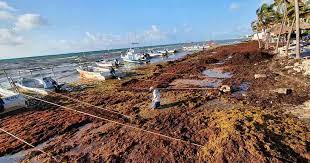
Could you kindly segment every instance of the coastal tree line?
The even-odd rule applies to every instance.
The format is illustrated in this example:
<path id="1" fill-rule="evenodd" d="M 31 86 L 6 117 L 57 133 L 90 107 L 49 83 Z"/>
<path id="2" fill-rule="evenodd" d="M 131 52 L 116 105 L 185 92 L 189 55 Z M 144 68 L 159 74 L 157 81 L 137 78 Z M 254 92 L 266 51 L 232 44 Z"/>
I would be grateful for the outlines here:
<path id="1" fill-rule="evenodd" d="M 286 41 L 286 45 L 285 54 L 288 55 L 288 50 L 290 45 L 292 33 L 295 32 L 296 38 L 296 58 L 300 58 L 300 23 L 310 23 L 310 0 L 274 0 L 274 2 L 270 4 L 263 3 L 256 11 L 257 18 L 251 23 L 252 29 L 256 33 L 259 45 L 259 48 L 265 47 L 265 49 L 269 49 L 270 40 L 270 36 L 272 29 L 276 26 L 280 26 L 280 30 L 278 31 L 276 44 L 275 48 L 275 52 L 278 53 L 278 50 L 281 37 L 284 33 L 284 27 L 289 27 L 287 36 Z M 264 32 L 266 34 L 264 39 L 258 37 L 260 32 Z"/>

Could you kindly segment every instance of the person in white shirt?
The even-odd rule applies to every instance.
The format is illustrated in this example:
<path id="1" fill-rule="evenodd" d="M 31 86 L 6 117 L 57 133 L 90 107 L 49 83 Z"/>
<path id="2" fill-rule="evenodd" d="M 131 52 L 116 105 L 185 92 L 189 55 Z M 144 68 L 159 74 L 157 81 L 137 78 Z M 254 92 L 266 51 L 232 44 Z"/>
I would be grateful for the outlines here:
<path id="1" fill-rule="evenodd" d="M 151 87 L 150 90 L 151 92 L 152 90 L 152 95 L 153 95 L 151 108 L 154 109 L 158 109 L 160 106 L 160 92 L 158 88 Z"/>

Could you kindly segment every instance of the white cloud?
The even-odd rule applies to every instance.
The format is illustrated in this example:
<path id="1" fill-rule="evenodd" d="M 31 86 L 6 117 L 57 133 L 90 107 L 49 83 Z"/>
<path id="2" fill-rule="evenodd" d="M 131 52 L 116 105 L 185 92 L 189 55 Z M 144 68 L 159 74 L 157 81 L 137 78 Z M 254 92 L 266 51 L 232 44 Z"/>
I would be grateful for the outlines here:
<path id="1" fill-rule="evenodd" d="M 15 30 L 18 31 L 30 30 L 35 28 L 38 27 L 42 26 L 47 25 L 47 21 L 40 16 L 41 15 L 35 14 L 26 14 L 22 15 L 17 18 L 17 22 L 15 24 Z"/>
<path id="2" fill-rule="evenodd" d="M 10 20 L 15 19 L 15 17 L 12 13 L 5 11 L 0 11 L 0 20 Z"/>
<path id="3" fill-rule="evenodd" d="M 11 11 L 15 11 L 16 9 L 12 7 L 5 2 L 4 1 L 0 1 L 0 9 L 11 10 Z"/>
<path id="4" fill-rule="evenodd" d="M 23 43 L 23 37 L 19 36 L 17 33 L 12 30 L 4 28 L 0 28 L 0 45 L 5 45 L 14 46 L 19 45 Z"/>
<path id="5" fill-rule="evenodd" d="M 156 25 L 152 25 L 150 30 L 147 30 L 147 31 L 143 33 L 138 37 L 140 39 L 137 41 L 148 42 L 155 42 L 163 40 L 168 38 L 168 33 L 164 32 L 161 31 Z"/>
<path id="6" fill-rule="evenodd" d="M 231 3 L 229 7 L 229 8 L 231 11 L 235 11 L 240 9 L 240 5 L 237 3 Z"/>

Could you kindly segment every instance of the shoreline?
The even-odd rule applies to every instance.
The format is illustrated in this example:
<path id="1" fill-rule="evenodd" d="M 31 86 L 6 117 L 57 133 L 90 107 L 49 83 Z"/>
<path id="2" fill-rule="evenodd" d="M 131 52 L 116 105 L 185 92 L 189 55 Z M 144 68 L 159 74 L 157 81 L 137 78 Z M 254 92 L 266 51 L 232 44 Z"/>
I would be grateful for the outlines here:
<path id="1" fill-rule="evenodd" d="M 310 159 L 307 149 L 309 142 L 309 130 L 307 121 L 302 121 L 287 112 L 310 100 L 308 78 L 297 73 L 294 81 L 283 68 L 287 60 L 283 59 L 276 59 L 267 52 L 258 50 L 256 42 L 249 42 L 233 45 L 225 45 L 212 49 L 195 53 L 178 60 L 165 63 L 146 65 L 142 67 L 138 67 L 132 77 L 121 82 L 114 80 L 93 83 L 97 88 L 89 88 L 83 91 L 68 93 L 64 95 L 134 117 L 130 122 L 123 118 L 89 106 L 77 106 L 77 103 L 56 95 L 46 97 L 46 100 L 52 101 L 86 112 L 161 133 L 187 141 L 203 145 L 203 148 L 191 147 L 187 145 L 129 129 L 124 127 L 67 111 L 60 108 L 40 103 L 38 106 L 1 118 L 1 126 L 36 145 L 49 141 L 43 149 L 59 157 L 64 161 L 88 161 L 92 160 L 103 161 L 128 161 L 132 160 L 165 161 L 173 162 L 177 160 L 183 162 L 196 160 L 212 162 L 217 161 L 224 161 L 229 158 L 232 162 L 241 161 L 306 161 Z M 149 110 L 150 98 L 150 93 L 134 90 L 134 88 L 148 88 L 156 85 L 160 87 L 179 88 L 180 84 L 170 85 L 173 81 L 181 79 L 194 80 L 204 80 L 202 73 L 206 69 L 232 73 L 232 77 L 221 80 L 222 84 L 239 87 L 243 83 L 248 82 L 250 86 L 246 91 L 238 95 L 232 93 L 222 94 L 217 90 L 204 91 L 200 90 L 193 90 L 183 91 L 179 90 L 162 92 L 162 100 L 163 108 L 159 110 Z M 27 147 L 21 143 L 4 134 L 0 133 L 2 147 L 0 147 L 0 156 L 15 153 Z M 39 160 L 47 157 L 38 152 L 29 152 L 24 161 Z M 293 90 L 293 94 L 289 95 L 278 94 L 273 92 L 276 88 L 289 88 Z M 256 74 L 266 74 L 266 77 L 254 79 Z M 180 86 L 189 87 L 201 87 L 191 83 Z"/>

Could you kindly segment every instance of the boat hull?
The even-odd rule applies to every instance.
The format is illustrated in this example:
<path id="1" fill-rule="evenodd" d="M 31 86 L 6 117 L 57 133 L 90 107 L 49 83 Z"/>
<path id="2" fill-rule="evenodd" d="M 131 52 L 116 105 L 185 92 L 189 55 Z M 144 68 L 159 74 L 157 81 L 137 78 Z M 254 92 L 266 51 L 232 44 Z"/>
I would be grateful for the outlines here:
<path id="1" fill-rule="evenodd" d="M 4 110 L 0 113 L 3 113 L 19 109 L 27 107 L 26 106 L 26 99 L 21 95 L 17 93 L 11 92 L 13 91 L 5 90 L 0 88 L 0 95 L 2 96 L 1 98 L 3 102 Z"/>
<path id="2" fill-rule="evenodd" d="M 111 63 L 102 63 L 98 62 L 100 63 L 96 63 L 97 66 L 102 67 L 113 67 L 113 64 Z"/>
<path id="3" fill-rule="evenodd" d="M 106 80 L 107 79 L 112 78 L 112 75 L 108 75 L 108 73 L 106 76 L 99 72 L 93 72 L 85 71 L 81 69 L 77 69 L 77 70 L 79 73 L 81 78 L 88 79 L 102 80 Z"/>
<path id="4" fill-rule="evenodd" d="M 16 83 L 16 86 L 23 91 L 30 93 L 33 93 L 43 95 L 48 95 L 49 92 L 53 92 L 56 90 L 53 88 L 44 88 L 43 84 L 44 82 L 38 79 L 26 79 L 21 81 L 20 81 Z"/>

